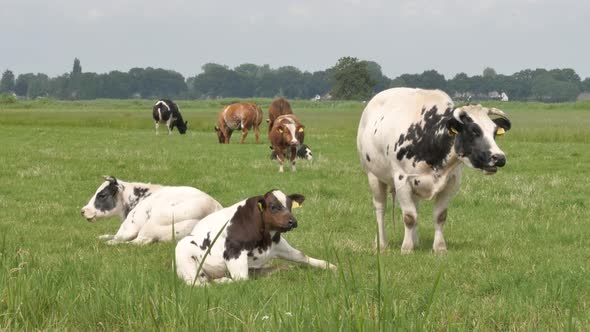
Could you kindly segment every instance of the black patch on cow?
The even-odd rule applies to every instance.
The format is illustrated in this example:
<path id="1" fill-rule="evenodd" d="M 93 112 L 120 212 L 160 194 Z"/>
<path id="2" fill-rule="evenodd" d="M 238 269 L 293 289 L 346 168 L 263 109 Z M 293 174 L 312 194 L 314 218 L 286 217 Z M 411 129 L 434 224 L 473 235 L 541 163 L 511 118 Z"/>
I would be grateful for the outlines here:
<path id="1" fill-rule="evenodd" d="M 149 190 L 148 188 L 134 187 L 133 191 L 135 196 L 138 198 L 140 198 L 144 197 Z"/>
<path id="2" fill-rule="evenodd" d="M 205 250 L 211 246 L 210 233 L 209 231 L 207 234 L 207 236 L 203 241 L 202 245 L 198 247 L 202 250 Z"/>
<path id="3" fill-rule="evenodd" d="M 384 117 L 384 114 L 380 119 L 380 121 L 383 121 Z"/>
<path id="4" fill-rule="evenodd" d="M 253 259 L 254 261 L 258 259 L 257 257 L 253 257 Z"/>
<path id="5" fill-rule="evenodd" d="M 151 207 L 147 209 L 146 212 L 146 221 L 149 221 L 151 218 L 151 209 L 152 211 Z"/>
<path id="6" fill-rule="evenodd" d="M 274 236 L 272 237 L 272 241 L 275 243 L 279 243 L 281 236 L 279 232 L 276 232 Z"/>
<path id="7" fill-rule="evenodd" d="M 201 278 L 203 278 L 207 275 L 203 272 L 201 272 L 200 275 Z"/>
<path id="8" fill-rule="evenodd" d="M 369 155 L 367 153 L 366 155 L 366 159 L 369 163 L 371 160 L 371 159 Z"/>
<path id="9" fill-rule="evenodd" d="M 399 177 L 399 180 L 403 180 L 404 176 L 403 175 L 399 175 L 398 179 Z"/>
<path id="10" fill-rule="evenodd" d="M 110 211 L 116 207 L 117 203 L 117 194 L 119 190 L 117 182 L 109 182 L 109 184 L 99 192 L 96 195 L 94 203 L 94 207 L 102 212 Z"/>
<path id="11" fill-rule="evenodd" d="M 191 240 L 190 243 L 191 244 L 192 244 L 198 247 L 198 245 L 195 241 Z"/>
<path id="12" fill-rule="evenodd" d="M 254 255 L 253 251 L 249 251 L 247 254 L 248 257 L 253 257 Z"/>
<path id="13" fill-rule="evenodd" d="M 236 259 L 240 256 L 243 250 L 252 251 L 256 248 L 261 253 L 268 249 L 271 244 L 271 238 L 269 233 L 264 231 L 264 226 L 262 218 L 262 214 L 258 205 L 259 201 L 264 201 L 264 196 L 257 196 L 247 199 L 243 206 L 238 207 L 227 228 L 227 234 L 223 256 L 225 260 Z"/>
<path id="14" fill-rule="evenodd" d="M 452 147 L 454 138 L 446 134 L 446 124 L 448 119 L 452 117 L 452 109 L 448 108 L 441 114 L 437 114 L 438 108 L 434 106 L 429 110 L 425 111 L 422 116 L 422 120 L 411 125 L 405 135 L 401 134 L 397 142 L 400 148 L 396 156 L 398 160 L 407 159 L 414 159 L 413 164 L 415 168 L 416 161 L 423 161 L 435 168 L 442 167 L 445 160 Z M 401 147 L 404 142 L 405 146 Z"/>
<path id="15" fill-rule="evenodd" d="M 420 183 L 420 181 L 416 179 L 414 181 L 414 185 L 418 186 Z"/>
<path id="16" fill-rule="evenodd" d="M 388 156 L 389 153 L 389 149 L 390 145 L 388 144 L 386 148 L 386 155 Z"/>
<path id="17" fill-rule="evenodd" d="M 375 128 L 374 132 L 374 136 L 376 134 L 377 130 L 377 128 Z"/>

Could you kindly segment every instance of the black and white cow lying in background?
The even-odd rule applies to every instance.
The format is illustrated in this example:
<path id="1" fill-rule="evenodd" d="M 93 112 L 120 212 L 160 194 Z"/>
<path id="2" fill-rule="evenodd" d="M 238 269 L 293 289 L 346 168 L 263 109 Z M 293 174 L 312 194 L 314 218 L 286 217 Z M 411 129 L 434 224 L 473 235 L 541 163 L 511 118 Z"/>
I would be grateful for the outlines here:
<path id="1" fill-rule="evenodd" d="M 308 160 L 312 161 L 311 160 L 313 159 L 312 150 L 305 144 L 303 144 L 298 147 L 296 154 L 298 158 Z M 275 151 L 272 151 L 271 154 L 270 158 L 271 160 L 275 160 L 277 159 L 277 155 Z M 271 151 L 273 148 L 271 145 L 270 147 Z"/>
<path id="2" fill-rule="evenodd" d="M 168 130 L 168 134 L 170 134 L 176 125 L 180 134 L 185 134 L 187 129 L 188 122 L 183 120 L 182 116 L 176 103 L 175 103 L 168 99 L 161 99 L 154 104 L 153 111 L 153 118 L 155 122 L 156 135 L 158 135 L 159 123 L 165 123 Z"/>
<path id="3" fill-rule="evenodd" d="M 210 281 L 219 282 L 225 282 L 248 279 L 248 269 L 259 269 L 272 258 L 280 258 L 310 265 L 314 267 L 335 269 L 335 266 L 325 261 L 309 257 L 300 251 L 290 246 L 280 234 L 297 227 L 297 221 L 290 210 L 300 205 L 304 200 L 304 196 L 297 194 L 287 196 L 279 190 L 273 190 L 261 196 L 251 197 L 212 214 L 203 219 L 196 225 L 191 234 L 178 242 L 176 249 L 176 266 L 179 277 L 190 285 L 203 285 Z M 197 277 L 198 268 L 203 260 L 202 269 Z M 225 277 L 228 271 L 231 278 Z"/>
<path id="4" fill-rule="evenodd" d="M 133 182 L 126 182 L 110 177 L 105 177 L 105 182 L 99 186 L 95 194 L 81 211 L 82 216 L 91 222 L 97 219 L 115 216 L 119 216 L 123 222 L 116 235 L 101 235 L 99 239 L 108 240 L 107 244 L 115 244 L 129 241 L 135 244 L 146 244 L 157 241 L 168 241 L 174 238 L 180 239 L 189 234 L 197 222 L 206 216 L 222 208 L 217 201 L 205 193 L 192 187 L 174 186 L 165 186 Z"/>
<path id="5" fill-rule="evenodd" d="M 507 162 L 505 156 L 494 140 L 510 129 L 511 123 L 505 114 L 498 109 L 472 105 L 455 108 L 451 98 L 443 91 L 402 88 L 394 88 L 379 93 L 369 102 L 363 112 L 358 129 L 357 146 L 362 165 L 368 175 L 368 182 L 373 194 L 373 202 L 376 214 L 380 247 L 384 249 L 387 245 L 384 221 L 388 185 L 392 190 L 392 203 L 397 199 L 402 210 L 405 232 L 401 249 L 403 254 L 411 252 L 417 244 L 417 210 L 419 201 L 423 199 L 435 199 L 435 205 L 433 210 L 435 230 L 433 248 L 436 253 L 446 251 L 443 229 L 447 215 L 447 207 L 459 188 L 463 165 L 483 170 L 487 174 L 493 174 Z"/>

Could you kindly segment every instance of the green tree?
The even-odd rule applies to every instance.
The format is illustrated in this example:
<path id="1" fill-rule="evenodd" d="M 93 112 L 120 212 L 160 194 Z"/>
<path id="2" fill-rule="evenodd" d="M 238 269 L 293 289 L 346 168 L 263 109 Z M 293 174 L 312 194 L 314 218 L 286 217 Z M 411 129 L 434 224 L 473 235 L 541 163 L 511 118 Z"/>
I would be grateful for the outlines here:
<path id="1" fill-rule="evenodd" d="M 581 90 L 585 92 L 590 92 L 590 77 L 585 79 L 581 82 Z"/>
<path id="2" fill-rule="evenodd" d="M 348 100 L 355 99 L 368 99 L 372 94 L 376 82 L 371 79 L 366 61 L 360 61 L 354 57 L 344 57 L 339 59 L 337 63 L 333 68 L 334 72 L 333 74 L 334 84 L 331 93 L 335 98 Z"/>
<path id="3" fill-rule="evenodd" d="M 3 74 L 1 79 L 0 80 L 0 93 L 9 93 L 14 91 L 15 87 L 15 77 L 12 71 L 8 70 L 6 70 Z"/>
<path id="4" fill-rule="evenodd" d="M 532 93 L 535 98 L 540 101 L 551 102 L 557 102 L 574 101 L 579 93 L 579 89 L 578 85 L 572 82 L 556 80 L 551 74 L 546 72 L 545 74 L 541 74 L 534 78 L 532 86 Z"/>
<path id="5" fill-rule="evenodd" d="M 383 75 L 381 66 L 377 63 L 373 61 L 366 61 L 367 65 L 367 69 L 370 77 L 374 82 L 376 82 L 372 92 L 376 93 L 382 91 L 390 87 L 391 83 L 391 79 Z"/>
<path id="6" fill-rule="evenodd" d="M 496 71 L 492 68 L 490 67 L 486 67 L 483 71 L 482 76 L 485 78 L 495 78 L 497 75 Z"/>

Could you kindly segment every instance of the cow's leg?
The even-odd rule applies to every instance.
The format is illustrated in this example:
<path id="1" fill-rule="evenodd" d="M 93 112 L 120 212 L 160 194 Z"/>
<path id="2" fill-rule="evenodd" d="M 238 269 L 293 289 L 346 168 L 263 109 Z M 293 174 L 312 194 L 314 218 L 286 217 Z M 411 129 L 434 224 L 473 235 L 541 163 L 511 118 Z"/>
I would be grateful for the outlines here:
<path id="1" fill-rule="evenodd" d="M 231 281 L 246 280 L 248 279 L 248 260 L 246 252 L 244 252 L 236 259 L 230 258 L 230 260 L 226 262 L 226 266 L 232 280 Z M 224 282 L 231 282 L 227 280 Z"/>
<path id="2" fill-rule="evenodd" d="M 177 274 L 186 284 L 199 286 L 206 285 L 208 279 L 204 271 L 200 271 L 199 277 L 197 275 L 199 262 L 197 257 L 202 257 L 203 254 L 197 246 L 190 242 L 194 242 L 194 238 L 192 236 L 188 236 L 178 242 L 175 250 L 176 272 Z"/>
<path id="3" fill-rule="evenodd" d="M 279 166 L 279 172 L 284 172 L 283 164 L 285 159 L 285 157 L 281 149 L 277 148 L 274 149 L 280 168 Z"/>
<path id="4" fill-rule="evenodd" d="M 137 244 L 141 244 L 149 239 L 149 243 L 155 241 L 170 241 L 174 239 L 179 240 L 190 234 L 192 230 L 199 220 L 195 219 L 190 219 L 181 221 L 174 223 L 174 228 L 170 225 L 164 225 L 152 223 L 148 223 L 142 227 L 137 237 Z M 143 239 L 145 240 L 138 240 Z"/>
<path id="5" fill-rule="evenodd" d="M 168 131 L 168 135 L 171 135 L 172 130 L 171 132 L 172 117 L 170 117 L 170 118 L 166 123 L 166 124 Z"/>
<path id="6" fill-rule="evenodd" d="M 443 231 L 447 216 L 447 209 L 451 200 L 458 190 L 460 182 L 459 176 L 452 176 L 448 181 L 444 190 L 437 194 L 433 211 L 434 226 L 435 230 L 433 245 L 433 249 L 435 253 L 442 253 L 446 252 L 446 243 L 444 239 Z"/>
<path id="7" fill-rule="evenodd" d="M 243 126 L 242 131 L 240 143 L 241 144 L 243 144 L 248 133 L 248 128 L 244 127 Z"/>
<path id="8" fill-rule="evenodd" d="M 101 235 L 97 237 L 98 239 L 103 240 L 110 240 L 114 238 L 114 235 L 112 234 L 103 234 L 105 235 Z"/>
<path id="9" fill-rule="evenodd" d="M 385 220 L 387 193 L 387 185 L 379 180 L 375 175 L 369 172 L 368 175 L 368 182 L 372 192 L 373 200 L 373 204 L 375 212 L 378 229 L 378 233 L 375 241 L 375 245 L 377 245 L 378 243 L 379 249 L 384 249 L 388 246 L 388 242 L 387 237 L 385 226 Z"/>
<path id="10" fill-rule="evenodd" d="M 309 257 L 299 250 L 296 249 L 289 245 L 287 241 L 283 238 L 281 238 L 278 244 L 274 248 L 276 257 L 295 262 L 305 264 L 318 268 L 336 270 L 336 266 L 326 261 Z"/>
<path id="11" fill-rule="evenodd" d="M 108 241 L 107 240 L 107 244 L 112 245 L 128 242 L 136 238 L 140 229 L 136 225 L 131 222 L 132 218 L 127 218 L 122 224 L 118 231 L 113 238 Z"/>
<path id="12" fill-rule="evenodd" d="M 417 230 L 418 226 L 418 213 L 417 213 L 419 201 L 413 194 L 411 186 L 407 182 L 405 177 L 403 180 L 397 181 L 395 183 L 396 195 L 402 211 L 404 226 L 404 239 L 402 244 L 401 251 L 404 254 L 411 253 L 418 244 L 418 234 Z"/>
<path id="13" fill-rule="evenodd" d="M 260 133 L 259 126 L 254 126 L 255 138 L 255 143 L 258 144 L 259 144 L 259 139 Z"/>
<path id="14" fill-rule="evenodd" d="M 296 171 L 296 158 L 297 146 L 291 146 L 290 151 L 291 149 L 290 157 L 291 169 L 292 171 Z"/>
<path id="15" fill-rule="evenodd" d="M 225 127 L 223 128 L 222 128 L 224 135 L 225 140 L 225 144 L 229 144 L 231 135 L 233 131 L 226 127 Z"/>
<path id="16" fill-rule="evenodd" d="M 156 135 L 159 135 L 159 121 L 155 121 L 155 127 Z"/>

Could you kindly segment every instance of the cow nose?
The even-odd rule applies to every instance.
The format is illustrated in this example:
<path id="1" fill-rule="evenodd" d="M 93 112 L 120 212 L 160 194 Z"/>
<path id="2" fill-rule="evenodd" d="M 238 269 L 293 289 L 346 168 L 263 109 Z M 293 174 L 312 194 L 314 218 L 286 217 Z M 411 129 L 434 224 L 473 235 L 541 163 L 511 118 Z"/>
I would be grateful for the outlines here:
<path id="1" fill-rule="evenodd" d="M 83 208 L 81 211 L 81 215 L 84 216 L 84 212 L 85 212 Z"/>
<path id="2" fill-rule="evenodd" d="M 290 219 L 288 222 L 289 229 L 290 228 L 296 228 L 297 226 L 297 221 L 293 219 Z"/>
<path id="3" fill-rule="evenodd" d="M 290 145 L 295 145 L 299 142 L 295 139 L 293 140 L 291 140 Z"/>
<path id="4" fill-rule="evenodd" d="M 495 154 L 491 156 L 491 159 L 494 166 L 503 167 L 506 163 L 506 157 L 502 154 Z"/>

